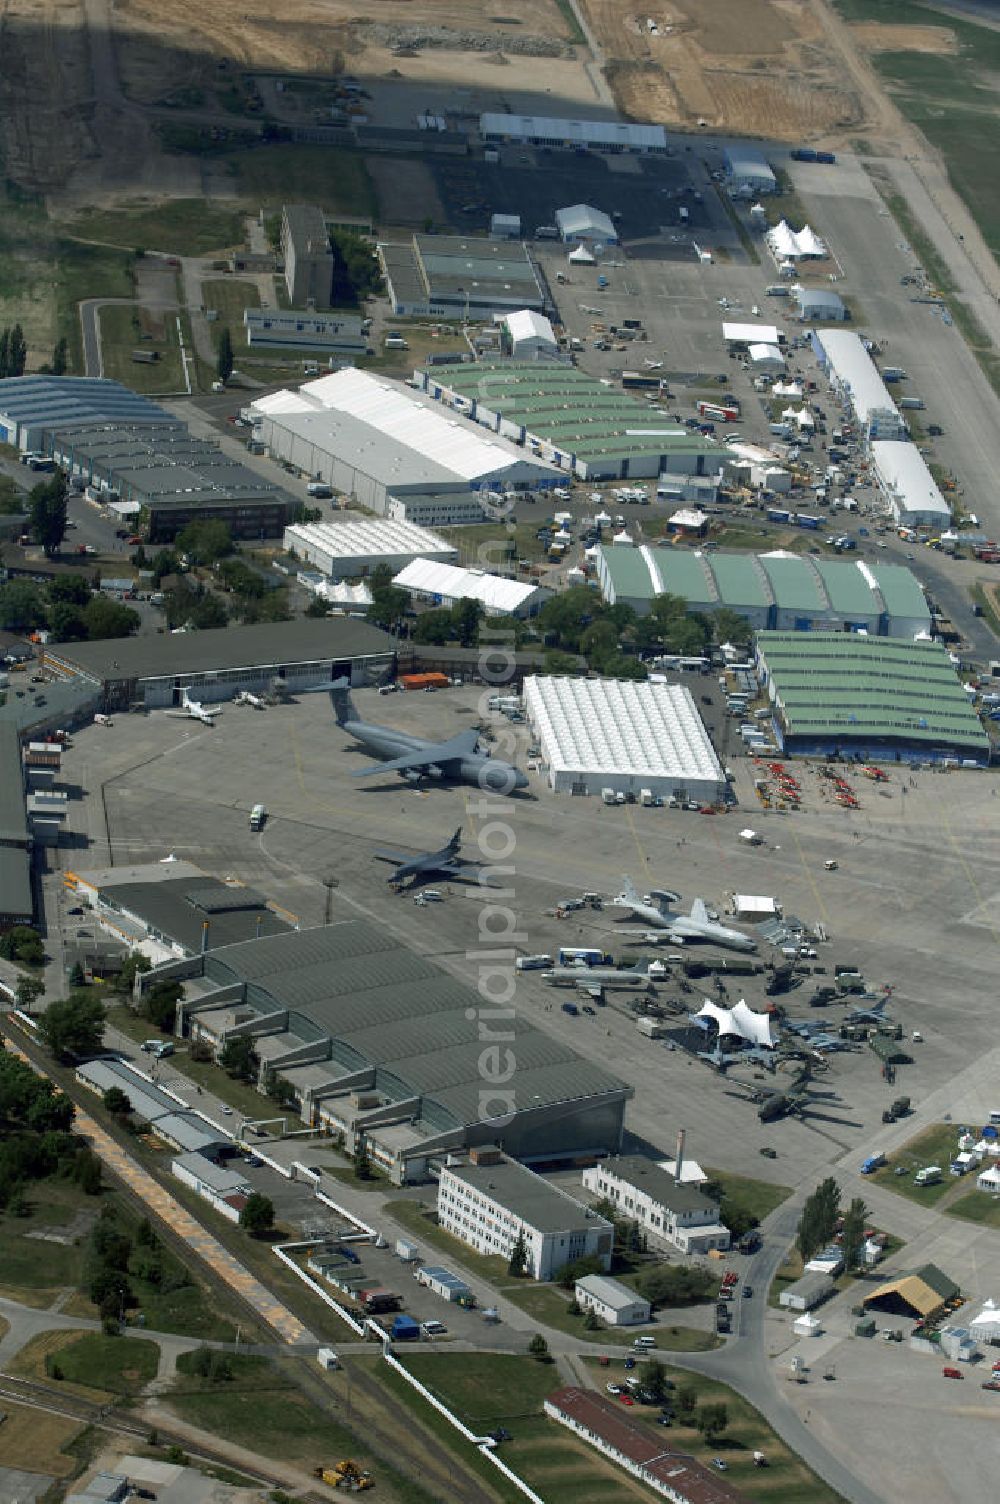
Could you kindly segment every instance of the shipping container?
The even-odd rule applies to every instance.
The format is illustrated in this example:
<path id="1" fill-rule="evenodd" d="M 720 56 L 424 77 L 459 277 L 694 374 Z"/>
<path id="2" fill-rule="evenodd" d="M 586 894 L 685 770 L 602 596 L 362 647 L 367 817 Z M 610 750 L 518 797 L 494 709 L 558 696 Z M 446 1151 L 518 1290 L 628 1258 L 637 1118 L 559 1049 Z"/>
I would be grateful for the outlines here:
<path id="1" fill-rule="evenodd" d="M 790 154 L 792 160 L 807 162 L 814 162 L 818 160 L 818 154 L 815 149 L 802 147 L 793 149 Z"/>
<path id="2" fill-rule="evenodd" d="M 426 672 L 404 675 L 400 675 L 398 682 L 402 689 L 407 691 L 431 688 L 438 689 L 449 687 L 451 681 L 447 675 L 437 672 Z"/>

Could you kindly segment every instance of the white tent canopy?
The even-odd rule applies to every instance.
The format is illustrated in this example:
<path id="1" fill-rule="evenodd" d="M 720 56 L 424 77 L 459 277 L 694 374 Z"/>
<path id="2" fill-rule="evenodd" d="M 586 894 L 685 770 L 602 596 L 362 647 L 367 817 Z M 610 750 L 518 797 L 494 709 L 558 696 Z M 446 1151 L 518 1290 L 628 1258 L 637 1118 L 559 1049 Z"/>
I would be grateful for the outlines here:
<path id="1" fill-rule="evenodd" d="M 749 1043 L 770 1048 L 774 1046 L 770 1033 L 770 1019 L 765 1015 L 759 1014 L 750 1009 L 745 1000 L 741 999 L 732 1009 L 724 1008 L 707 999 L 695 1017 L 711 1019 L 716 1023 L 720 1038 L 724 1036 L 736 1036 Z"/>
<path id="2" fill-rule="evenodd" d="M 822 257 L 827 254 L 825 245 L 808 224 L 799 232 L 792 229 L 786 220 L 783 220 L 768 233 L 766 238 L 769 247 L 776 260 L 789 261 Z"/>
<path id="3" fill-rule="evenodd" d="M 581 243 L 569 255 L 567 259 L 570 263 L 577 264 L 595 264 L 595 258 L 591 252 Z"/>

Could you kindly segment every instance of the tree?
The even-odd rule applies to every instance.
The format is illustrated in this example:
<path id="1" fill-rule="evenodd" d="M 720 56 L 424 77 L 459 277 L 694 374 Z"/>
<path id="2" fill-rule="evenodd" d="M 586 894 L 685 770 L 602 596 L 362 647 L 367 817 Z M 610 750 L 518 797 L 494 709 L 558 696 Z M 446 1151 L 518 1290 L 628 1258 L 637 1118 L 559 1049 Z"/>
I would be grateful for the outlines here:
<path id="1" fill-rule="evenodd" d="M 695 1426 L 709 1444 L 717 1440 L 727 1428 L 729 1423 L 728 1408 L 724 1401 L 701 1406 L 698 1410 L 695 1419 Z"/>
<path id="2" fill-rule="evenodd" d="M 575 657 L 568 653 L 560 651 L 550 651 L 545 654 L 544 661 L 544 667 L 545 673 L 552 676 L 569 675 L 575 675 L 579 670 L 580 666 Z"/>
<path id="3" fill-rule="evenodd" d="M 148 973 L 152 968 L 152 962 L 140 951 L 132 951 L 123 962 L 122 968 L 115 983 L 115 991 L 124 995 L 131 995 L 134 989 L 136 975 Z"/>
<path id="4" fill-rule="evenodd" d="M 510 1257 L 508 1267 L 508 1272 L 511 1277 L 518 1278 L 524 1277 L 528 1271 L 528 1250 L 523 1228 L 518 1232 Z"/>
<path id="5" fill-rule="evenodd" d="M 861 1255 L 869 1213 L 869 1210 L 861 1198 L 853 1198 L 844 1214 L 842 1228 L 842 1240 L 841 1245 L 844 1258 L 845 1268 L 849 1270 L 857 1266 L 861 1259 Z"/>
<path id="6" fill-rule="evenodd" d="M 480 622 L 484 614 L 482 603 L 472 598 L 466 598 L 455 603 L 451 613 L 455 632 L 462 647 L 474 646 L 478 638 Z"/>
<path id="7" fill-rule="evenodd" d="M 709 1300 L 717 1287 L 718 1282 L 709 1271 L 695 1266 L 679 1265 L 658 1265 L 640 1273 L 635 1282 L 637 1290 L 655 1307 L 694 1304 Z"/>
<path id="8" fill-rule="evenodd" d="M 666 1391 L 666 1373 L 663 1365 L 657 1359 L 650 1359 L 642 1364 L 639 1371 L 639 1375 L 642 1387 L 650 1392 L 658 1400 L 662 1399 Z"/>
<path id="9" fill-rule="evenodd" d="M 111 1086 L 103 1093 L 102 1100 L 103 1105 L 108 1112 L 117 1117 L 127 1116 L 132 1111 L 132 1104 L 126 1092 L 119 1087 Z"/>
<path id="10" fill-rule="evenodd" d="M 86 975 L 83 966 L 78 960 L 74 964 L 69 973 L 69 983 L 72 988 L 81 988 L 87 985 Z"/>
<path id="11" fill-rule="evenodd" d="M 12 373 L 10 369 L 10 328 L 4 328 L 0 333 L 0 380 L 9 377 Z"/>
<path id="12" fill-rule="evenodd" d="M 333 258 L 332 301 L 335 306 L 356 306 L 363 298 L 376 294 L 381 288 L 382 280 L 377 259 L 370 244 L 359 236 L 349 231 L 334 230 L 329 236 Z"/>
<path id="13" fill-rule="evenodd" d="M 219 1053 L 218 1060 L 223 1069 L 232 1077 L 248 1081 L 256 1075 L 256 1060 L 253 1037 L 246 1035 L 236 1035 L 228 1039 Z"/>
<path id="14" fill-rule="evenodd" d="M 172 1033 L 175 1024 L 177 1002 L 183 997 L 183 986 L 177 981 L 163 980 L 156 983 L 144 992 L 142 999 L 142 1010 L 151 1023 L 162 1032 Z"/>
<path id="15" fill-rule="evenodd" d="M 752 640 L 753 630 L 747 618 L 727 607 L 714 611 L 711 619 L 714 639 L 718 643 L 729 643 L 737 647 L 747 647 Z"/>
<path id="16" fill-rule="evenodd" d="M 373 600 L 366 613 L 368 620 L 386 630 L 394 630 L 405 616 L 410 607 L 410 599 L 408 591 L 389 585 L 378 589 L 372 588 Z"/>
<path id="17" fill-rule="evenodd" d="M 272 1230 L 274 1223 L 274 1207 L 270 1198 L 254 1190 L 250 1195 L 240 1213 L 239 1225 L 255 1237 L 264 1235 Z"/>
<path id="18" fill-rule="evenodd" d="M 697 1403 L 697 1391 L 691 1384 L 684 1384 L 676 1392 L 676 1399 L 677 1407 L 681 1414 L 689 1416 L 694 1413 Z"/>
<path id="19" fill-rule="evenodd" d="M 598 1274 L 603 1272 L 603 1263 L 597 1255 L 585 1255 L 569 1261 L 563 1265 L 558 1274 L 558 1282 L 563 1289 L 570 1290 L 574 1288 L 577 1281 L 589 1274 Z"/>
<path id="20" fill-rule="evenodd" d="M 218 379 L 224 383 L 228 381 L 232 374 L 235 362 L 231 335 L 228 326 L 223 326 L 220 332 L 217 353 L 217 371 Z"/>
<path id="21" fill-rule="evenodd" d="M 234 547 L 231 531 L 227 523 L 217 519 L 207 519 L 190 523 L 177 535 L 176 544 L 178 552 L 186 555 L 193 564 L 211 566 L 233 553 Z"/>
<path id="22" fill-rule="evenodd" d="M 90 601 L 92 593 L 90 582 L 86 576 L 80 573 L 66 573 L 53 577 L 49 582 L 47 588 L 48 599 L 52 604 L 61 603 L 84 606 Z"/>
<path id="23" fill-rule="evenodd" d="M 39 588 L 28 580 L 14 579 L 0 585 L 0 628 L 25 635 L 46 624 L 46 613 L 43 596 Z"/>
<path id="24" fill-rule="evenodd" d="M 443 645 L 452 640 L 454 633 L 453 617 L 451 611 L 446 609 L 433 609 L 418 616 L 413 629 L 412 637 L 414 642 L 424 644 Z"/>
<path id="25" fill-rule="evenodd" d="M 66 602 L 58 602 L 50 607 L 48 615 L 48 625 L 51 638 L 57 642 L 70 642 L 87 640 L 88 634 L 88 625 L 80 606 Z"/>
<path id="26" fill-rule="evenodd" d="M 308 618 L 315 619 L 325 618 L 329 614 L 330 608 L 329 603 L 322 597 L 316 594 L 304 610 L 304 616 Z"/>
<path id="27" fill-rule="evenodd" d="M 593 1308 L 588 1308 L 585 1314 L 583 1325 L 586 1330 L 590 1331 L 602 1329 L 602 1323 L 596 1312 Z"/>
<path id="28" fill-rule="evenodd" d="M 540 1333 L 536 1333 L 531 1339 L 528 1345 L 528 1352 L 540 1362 L 548 1363 L 552 1361 L 547 1341 Z"/>
<path id="29" fill-rule="evenodd" d="M 27 347 L 21 324 L 17 322 L 10 331 L 8 354 L 9 376 L 18 377 L 23 375 L 26 367 Z"/>
<path id="30" fill-rule="evenodd" d="M 353 1169 L 355 1177 L 362 1181 L 368 1181 L 373 1178 L 373 1174 L 367 1147 L 363 1139 L 359 1139 L 355 1148 L 353 1156 Z"/>
<path id="31" fill-rule="evenodd" d="M 68 368 L 68 343 L 66 338 L 62 337 L 55 343 L 50 368 L 53 375 L 64 375 Z"/>
<path id="32" fill-rule="evenodd" d="M 101 640 L 128 637 L 140 626 L 141 618 L 134 609 L 100 595 L 94 595 L 83 611 L 83 619 L 89 640 Z"/>
<path id="33" fill-rule="evenodd" d="M 831 1238 L 835 1230 L 840 1206 L 840 1191 L 836 1181 L 828 1176 L 807 1199 L 803 1206 L 797 1233 L 796 1244 L 804 1262 L 808 1262 Z"/>
<path id="34" fill-rule="evenodd" d="M 17 1006 L 22 1012 L 30 1013 L 32 1004 L 45 993 L 45 982 L 40 978 L 28 975 L 20 975 L 15 986 L 15 998 Z"/>
<path id="35" fill-rule="evenodd" d="M 31 528 L 36 542 L 40 544 L 46 557 L 50 558 L 57 553 L 65 536 L 67 516 L 67 481 L 65 472 L 57 469 L 49 479 L 35 486 L 29 494 L 29 513 Z"/>
<path id="36" fill-rule="evenodd" d="M 0 957 L 25 965 L 41 965 L 45 959 L 44 949 L 38 933 L 29 926 L 18 925 L 12 927 L 0 936 Z"/>
<path id="37" fill-rule="evenodd" d="M 101 1048 L 106 1018 L 106 1011 L 100 999 L 89 992 L 76 990 L 70 993 L 68 997 L 52 1002 L 40 1019 L 39 1034 L 44 1044 L 57 1059 L 65 1061 L 75 1057 L 96 1054 Z"/>

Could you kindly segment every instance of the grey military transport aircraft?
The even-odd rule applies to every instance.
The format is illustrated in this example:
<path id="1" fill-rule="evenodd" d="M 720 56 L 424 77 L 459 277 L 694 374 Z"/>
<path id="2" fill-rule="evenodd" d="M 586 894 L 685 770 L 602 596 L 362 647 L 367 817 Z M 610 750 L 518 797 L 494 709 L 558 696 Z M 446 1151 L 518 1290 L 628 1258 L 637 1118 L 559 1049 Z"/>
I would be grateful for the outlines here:
<path id="1" fill-rule="evenodd" d="M 480 733 L 472 728 L 440 743 L 394 729 L 366 722 L 357 717 L 345 679 L 320 688 L 329 693 L 338 726 L 360 743 L 364 749 L 383 760 L 372 767 L 356 771 L 353 777 L 367 777 L 396 770 L 407 782 L 417 783 L 425 776 L 462 782 L 497 793 L 505 794 L 528 787 L 527 776 L 513 765 L 480 750 Z"/>
<path id="2" fill-rule="evenodd" d="M 438 850 L 411 855 L 394 850 L 379 849 L 374 854 L 376 859 L 396 864 L 396 868 L 387 881 L 394 886 L 400 886 L 407 878 L 416 879 L 426 876 L 443 876 L 452 878 L 468 876 L 478 878 L 481 871 L 481 863 L 463 860 L 459 855 L 461 843 L 461 826 L 446 845 Z"/>

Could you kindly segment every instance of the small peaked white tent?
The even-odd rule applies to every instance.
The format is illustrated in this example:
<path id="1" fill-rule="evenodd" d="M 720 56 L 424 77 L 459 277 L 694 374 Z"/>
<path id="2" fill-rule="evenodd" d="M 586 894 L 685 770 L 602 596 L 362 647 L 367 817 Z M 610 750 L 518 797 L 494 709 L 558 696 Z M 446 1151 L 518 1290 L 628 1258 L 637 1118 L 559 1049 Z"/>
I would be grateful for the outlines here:
<path id="1" fill-rule="evenodd" d="M 587 264 L 591 265 L 595 264 L 596 259 L 592 253 L 581 243 L 569 255 L 567 259 L 570 263 L 577 264 Z"/>
<path id="2" fill-rule="evenodd" d="M 712 1019 L 717 1025 L 719 1036 L 736 1036 L 749 1043 L 770 1048 L 774 1046 L 770 1033 L 770 1022 L 767 1016 L 756 1013 L 750 1009 L 745 1000 L 741 999 L 732 1010 L 723 1008 L 709 1000 L 705 1001 L 695 1018 Z"/>

